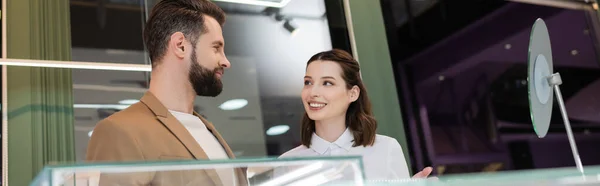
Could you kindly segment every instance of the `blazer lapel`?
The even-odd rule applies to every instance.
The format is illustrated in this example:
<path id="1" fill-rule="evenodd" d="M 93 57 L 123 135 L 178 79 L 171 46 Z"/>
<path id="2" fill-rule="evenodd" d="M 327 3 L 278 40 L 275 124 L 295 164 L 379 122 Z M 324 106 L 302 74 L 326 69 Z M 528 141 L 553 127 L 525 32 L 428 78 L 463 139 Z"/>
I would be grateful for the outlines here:
<path id="1" fill-rule="evenodd" d="M 169 129 L 190 152 L 196 159 L 208 159 L 208 157 L 205 152 L 200 146 L 196 140 L 191 136 L 185 127 L 181 124 L 179 122 L 176 118 L 172 117 L 167 117 L 157 116 L 157 119 L 159 119 L 163 125 Z"/>
<path id="2" fill-rule="evenodd" d="M 208 160 L 208 156 L 198 143 L 189 132 L 175 117 L 170 114 L 166 108 L 160 102 L 156 97 L 149 92 L 147 92 L 140 101 L 153 111 L 159 121 L 182 143 L 193 156 L 195 159 L 199 159 Z M 206 169 L 205 171 L 215 184 L 216 185 L 222 185 L 221 181 L 215 169 Z"/>
<path id="3" fill-rule="evenodd" d="M 216 137 L 219 142 L 223 147 L 230 159 L 235 159 L 235 155 L 222 136 L 218 132 L 215 128 L 213 124 L 205 119 L 199 114 L 195 112 L 193 114 L 200 118 L 210 132 Z M 238 180 L 238 184 L 239 182 L 241 186 L 247 185 L 246 172 L 246 168 L 235 168 Z"/>
<path id="4" fill-rule="evenodd" d="M 213 124 L 205 119 L 200 115 L 198 113 L 194 112 L 194 116 L 195 115 L 200 118 L 210 132 L 216 137 L 219 142 L 223 147 L 227 154 L 229 158 L 234 159 L 235 157 L 234 153 L 232 151 L 226 142 L 218 132 L 215 128 Z"/>

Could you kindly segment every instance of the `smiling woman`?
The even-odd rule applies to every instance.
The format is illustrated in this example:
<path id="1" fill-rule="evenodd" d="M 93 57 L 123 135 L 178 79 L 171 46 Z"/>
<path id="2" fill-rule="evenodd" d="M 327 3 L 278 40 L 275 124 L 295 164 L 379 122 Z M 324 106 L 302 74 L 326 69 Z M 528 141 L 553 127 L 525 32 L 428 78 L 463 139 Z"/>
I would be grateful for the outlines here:
<path id="1" fill-rule="evenodd" d="M 401 146 L 397 140 L 387 136 L 376 134 L 377 122 L 373 114 L 370 101 L 364 84 L 361 79 L 359 63 L 347 52 L 337 49 L 318 53 L 308 59 L 304 83 L 304 88 L 300 91 L 305 110 L 301 128 L 302 143 L 303 144 L 285 153 L 280 157 L 315 156 L 340 156 L 357 155 L 363 158 L 366 178 L 370 180 L 398 180 L 410 178 L 409 171 Z M 414 176 L 419 178 L 428 176 L 431 172 L 432 168 L 427 168 Z"/>

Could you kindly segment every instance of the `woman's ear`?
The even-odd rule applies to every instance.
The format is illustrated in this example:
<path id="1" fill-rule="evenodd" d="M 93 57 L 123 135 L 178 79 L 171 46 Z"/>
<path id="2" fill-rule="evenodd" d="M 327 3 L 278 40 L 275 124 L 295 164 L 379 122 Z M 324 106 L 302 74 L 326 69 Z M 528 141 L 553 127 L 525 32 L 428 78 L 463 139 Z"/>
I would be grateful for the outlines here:
<path id="1" fill-rule="evenodd" d="M 359 98 L 360 94 L 360 88 L 356 85 L 354 85 L 349 91 L 350 98 L 350 102 L 354 102 Z"/>

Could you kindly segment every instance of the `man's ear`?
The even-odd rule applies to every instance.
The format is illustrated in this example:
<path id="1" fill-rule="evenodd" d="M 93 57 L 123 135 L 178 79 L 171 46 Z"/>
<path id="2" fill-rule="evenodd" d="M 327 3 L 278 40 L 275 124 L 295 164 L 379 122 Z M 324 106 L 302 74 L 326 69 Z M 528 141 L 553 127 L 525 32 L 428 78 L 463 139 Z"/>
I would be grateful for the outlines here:
<path id="1" fill-rule="evenodd" d="M 185 51 L 188 50 L 185 45 L 186 44 L 186 40 L 184 34 L 180 32 L 176 32 L 171 35 L 168 45 L 168 49 L 167 51 L 172 53 L 177 57 L 183 59 L 185 56 Z"/>

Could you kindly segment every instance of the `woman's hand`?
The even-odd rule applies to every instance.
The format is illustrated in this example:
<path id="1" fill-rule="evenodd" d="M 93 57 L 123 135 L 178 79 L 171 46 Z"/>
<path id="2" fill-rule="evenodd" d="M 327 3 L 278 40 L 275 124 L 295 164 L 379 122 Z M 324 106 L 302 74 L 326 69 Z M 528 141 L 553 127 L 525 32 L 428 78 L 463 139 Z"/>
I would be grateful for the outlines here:
<path id="1" fill-rule="evenodd" d="M 412 178 L 415 179 L 424 179 L 426 178 L 432 173 L 433 169 L 432 167 L 427 167 L 425 168 L 421 171 L 415 174 Z"/>

